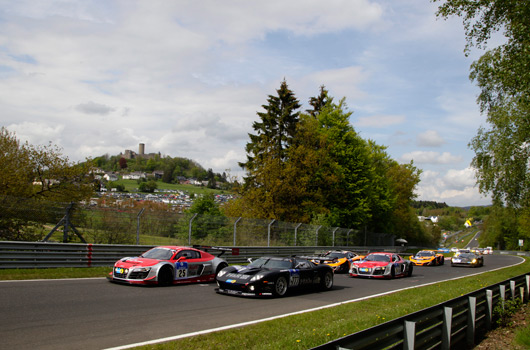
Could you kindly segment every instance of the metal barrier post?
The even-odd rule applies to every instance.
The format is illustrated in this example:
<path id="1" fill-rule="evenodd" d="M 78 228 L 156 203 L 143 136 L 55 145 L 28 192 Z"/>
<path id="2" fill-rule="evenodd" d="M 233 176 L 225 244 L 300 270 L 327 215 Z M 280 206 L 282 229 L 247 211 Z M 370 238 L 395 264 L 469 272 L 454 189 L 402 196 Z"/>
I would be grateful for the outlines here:
<path id="1" fill-rule="evenodd" d="M 513 301 L 515 299 L 515 295 L 516 281 L 512 280 L 510 280 L 511 297 Z"/>
<path id="2" fill-rule="evenodd" d="M 404 324 L 404 340 L 403 349 L 406 350 L 414 350 L 415 346 L 415 330 L 416 322 L 410 321 L 405 321 Z"/>
<path id="3" fill-rule="evenodd" d="M 442 350 L 450 350 L 451 348 L 452 321 L 452 317 L 453 309 L 450 307 L 444 307 L 443 312 L 443 321 L 442 338 L 442 342 L 441 346 Z"/>
<path id="4" fill-rule="evenodd" d="M 475 337 L 476 315 L 476 297 L 471 297 L 471 295 L 468 299 L 467 325 L 466 337 L 468 345 L 472 346 L 475 345 Z"/>
<path id="5" fill-rule="evenodd" d="M 322 226 L 321 224 L 317 229 L 316 232 L 315 246 L 318 246 L 318 233 L 320 229 Z"/>
<path id="6" fill-rule="evenodd" d="M 502 307 L 504 310 L 505 305 L 506 293 L 505 288 L 506 290 L 506 286 L 502 284 L 500 285 L 499 286 L 499 290 L 501 302 Z"/>
<path id="7" fill-rule="evenodd" d="M 491 330 L 492 326 L 493 316 L 493 290 L 489 289 L 487 290 L 486 291 L 486 300 L 487 304 L 486 313 L 486 322 L 487 330 Z"/>

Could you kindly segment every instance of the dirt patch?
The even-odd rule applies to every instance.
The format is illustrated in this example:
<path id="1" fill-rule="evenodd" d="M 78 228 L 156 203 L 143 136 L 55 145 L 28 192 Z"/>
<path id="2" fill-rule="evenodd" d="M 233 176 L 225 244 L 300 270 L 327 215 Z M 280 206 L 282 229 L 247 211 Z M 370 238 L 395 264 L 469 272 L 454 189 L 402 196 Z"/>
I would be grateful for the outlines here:
<path id="1" fill-rule="evenodd" d="M 487 333 L 487 334 L 484 340 L 473 349 L 476 350 L 504 350 L 508 349 L 515 350 L 523 350 L 527 349 L 514 343 L 515 334 L 518 329 L 526 327 L 530 324 L 530 310 L 528 304 L 524 304 L 519 311 L 512 315 L 509 326 L 505 327 L 499 327 Z"/>

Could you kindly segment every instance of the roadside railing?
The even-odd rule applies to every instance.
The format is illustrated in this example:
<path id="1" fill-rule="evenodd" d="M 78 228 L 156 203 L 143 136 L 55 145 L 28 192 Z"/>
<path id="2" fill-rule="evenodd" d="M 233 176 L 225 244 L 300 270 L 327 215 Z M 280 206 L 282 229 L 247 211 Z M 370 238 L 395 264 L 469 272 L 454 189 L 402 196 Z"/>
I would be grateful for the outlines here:
<path id="1" fill-rule="evenodd" d="M 519 297 L 522 302 L 529 301 L 530 275 L 525 274 L 479 290 L 434 306 L 393 320 L 379 325 L 341 338 L 314 348 L 320 350 L 351 349 L 362 350 L 397 349 L 411 350 L 434 349 L 448 350 L 453 349 L 471 349 L 482 339 L 488 330 L 492 329 L 496 318 L 494 311 L 498 304 L 504 306 L 507 298 L 514 300 Z"/>
<path id="2" fill-rule="evenodd" d="M 137 256 L 153 247 L 149 245 L 115 245 L 36 242 L 5 241 L 0 243 L 0 269 L 19 268 L 43 268 L 113 266 L 118 259 L 129 256 Z M 235 248 L 232 254 L 226 252 L 223 256 L 229 263 L 234 264 L 245 263 L 248 258 L 255 258 L 266 255 L 285 256 L 295 255 L 299 256 L 306 255 L 313 255 L 317 252 L 328 251 L 334 249 L 346 249 L 364 253 L 370 251 L 395 251 L 403 247 L 388 246 L 384 247 L 353 247 L 337 246 L 333 247 L 327 246 L 307 246 L 287 247 L 283 246 L 271 247 L 250 247 L 246 246 L 230 247 L 225 248 Z M 212 251 L 215 256 L 220 253 Z"/>

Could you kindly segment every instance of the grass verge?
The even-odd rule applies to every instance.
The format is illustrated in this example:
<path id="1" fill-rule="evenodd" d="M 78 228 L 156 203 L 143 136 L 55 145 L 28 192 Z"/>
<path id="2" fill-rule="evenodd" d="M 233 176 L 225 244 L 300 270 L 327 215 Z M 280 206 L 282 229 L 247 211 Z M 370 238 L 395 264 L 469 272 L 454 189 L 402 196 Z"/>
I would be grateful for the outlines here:
<path id="1" fill-rule="evenodd" d="M 56 268 L 34 269 L 4 269 L 0 270 L 0 280 L 21 280 L 44 279 L 76 278 L 106 277 L 108 273 L 112 271 L 112 267 L 92 267 L 90 268 Z"/>

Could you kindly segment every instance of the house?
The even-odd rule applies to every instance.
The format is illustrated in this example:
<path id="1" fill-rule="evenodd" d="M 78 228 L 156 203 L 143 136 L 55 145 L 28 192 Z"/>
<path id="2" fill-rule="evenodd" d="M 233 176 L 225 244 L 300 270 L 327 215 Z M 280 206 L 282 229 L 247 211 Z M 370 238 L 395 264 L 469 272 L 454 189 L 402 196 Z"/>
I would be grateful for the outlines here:
<path id="1" fill-rule="evenodd" d="M 103 177 L 105 180 L 110 181 L 117 181 L 118 179 L 118 177 L 115 173 L 111 172 L 107 172 Z"/>
<path id="2" fill-rule="evenodd" d="M 127 174 L 125 174 L 121 177 L 124 179 L 129 180 L 137 180 L 148 177 L 147 176 L 146 173 L 138 171 Z"/>

